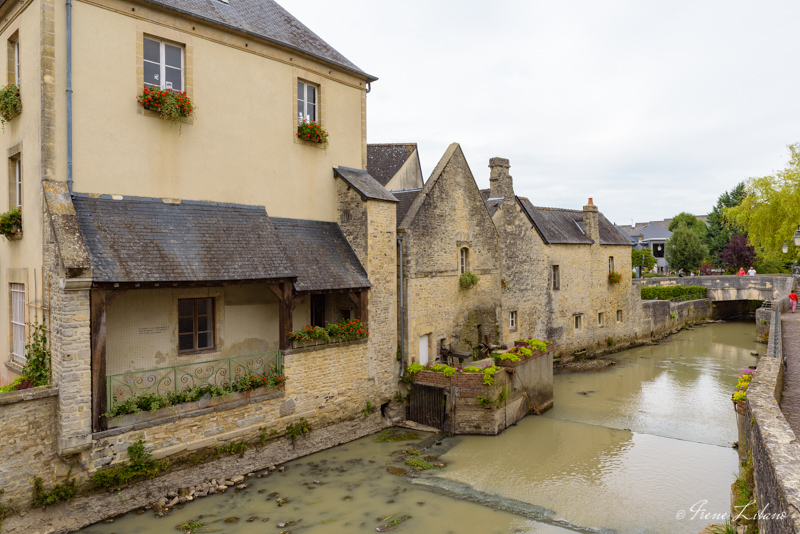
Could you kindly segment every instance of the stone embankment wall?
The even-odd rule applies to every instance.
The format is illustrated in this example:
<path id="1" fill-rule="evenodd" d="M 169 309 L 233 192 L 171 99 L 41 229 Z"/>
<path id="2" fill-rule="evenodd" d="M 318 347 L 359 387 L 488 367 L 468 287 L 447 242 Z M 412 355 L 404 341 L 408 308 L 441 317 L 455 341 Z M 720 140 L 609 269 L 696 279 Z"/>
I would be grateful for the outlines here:
<path id="1" fill-rule="evenodd" d="M 759 533 L 768 534 L 800 533 L 800 445 L 780 409 L 779 401 L 783 387 L 783 372 L 781 335 L 780 320 L 773 319 L 770 331 L 767 355 L 760 359 L 757 370 L 748 389 L 745 428 L 747 443 L 753 458 L 756 495 L 759 511 L 765 515 L 758 520 Z"/>
<path id="2" fill-rule="evenodd" d="M 0 395 L 0 451 L 4 460 L 0 481 L 0 503 L 26 515 L 12 515 L 3 522 L 3 533 L 64 532 L 152 503 L 170 490 L 197 484 L 212 478 L 229 478 L 315 452 L 377 431 L 387 425 L 378 411 L 368 416 L 363 415 L 368 400 L 376 408 L 388 400 L 385 392 L 376 387 L 370 373 L 369 341 L 359 341 L 287 351 L 284 357 L 286 388 L 281 394 L 229 403 L 224 411 L 209 408 L 92 434 L 91 449 L 71 456 L 59 456 L 54 429 L 57 419 L 58 389 L 50 387 Z M 123 492 L 123 499 L 112 493 L 96 492 L 88 478 L 99 469 L 128 462 L 128 446 L 140 438 L 144 439 L 154 459 L 179 459 L 183 456 L 240 441 L 254 443 L 243 456 L 221 458 L 198 466 L 169 473 L 154 480 L 138 483 Z M 34 477 L 42 477 L 45 491 L 63 482 L 70 467 L 81 489 L 81 496 L 70 506 L 49 507 L 46 513 L 30 510 Z M 285 427 L 302 417 L 311 423 L 312 432 L 292 442 L 286 436 Z M 259 444 L 262 431 L 267 435 L 266 445 Z"/>

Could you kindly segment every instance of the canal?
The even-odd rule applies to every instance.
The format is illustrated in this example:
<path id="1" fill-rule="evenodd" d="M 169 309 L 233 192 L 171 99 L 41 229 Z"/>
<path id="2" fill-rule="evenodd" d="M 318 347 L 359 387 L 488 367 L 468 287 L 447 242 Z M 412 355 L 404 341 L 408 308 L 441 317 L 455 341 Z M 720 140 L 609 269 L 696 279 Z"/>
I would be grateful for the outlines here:
<path id="1" fill-rule="evenodd" d="M 160 519 L 151 512 L 134 513 L 81 530 L 86 534 L 123 534 L 176 532 L 175 526 L 192 520 L 203 524 L 196 532 L 326 534 L 370 532 L 411 515 L 393 528 L 396 532 L 453 533 L 697 533 L 712 521 L 707 514 L 728 514 L 730 486 L 737 472 L 736 427 L 730 396 L 740 371 L 757 362 L 751 351 L 764 352 L 766 346 L 756 344 L 753 321 L 714 324 L 676 334 L 658 344 L 624 351 L 613 356 L 617 364 L 601 371 L 555 375 L 555 407 L 543 416 L 529 416 L 496 437 L 464 436 L 442 439 L 421 453 L 433 463 L 446 463 L 412 478 L 390 474 L 385 467 L 405 468 L 405 453 L 420 441 L 376 442 L 374 435 L 288 463 L 284 472 L 274 471 L 266 478 L 250 478 L 246 489 L 191 502 Z"/>

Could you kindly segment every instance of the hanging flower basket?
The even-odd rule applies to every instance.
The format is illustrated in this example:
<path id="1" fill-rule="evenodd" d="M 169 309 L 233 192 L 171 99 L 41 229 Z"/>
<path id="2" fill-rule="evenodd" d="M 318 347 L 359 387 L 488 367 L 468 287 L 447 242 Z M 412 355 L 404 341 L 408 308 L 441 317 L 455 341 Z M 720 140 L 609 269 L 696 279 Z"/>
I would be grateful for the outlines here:
<path id="1" fill-rule="evenodd" d="M 0 214 L 0 232 L 6 239 L 11 240 L 21 239 L 22 235 L 22 229 L 21 208 L 18 207 L 2 214 Z"/>
<path id="2" fill-rule="evenodd" d="M 329 135 L 327 131 L 322 128 L 320 123 L 302 120 L 298 119 L 298 129 L 296 134 L 299 139 L 304 141 L 322 144 L 324 149 L 327 149 L 329 144 L 328 139 Z"/>
<path id="3" fill-rule="evenodd" d="M 10 84 L 0 89 L 0 122 L 4 131 L 5 123 L 11 120 L 21 113 L 22 106 L 19 86 L 14 84 Z"/>
<path id="4" fill-rule="evenodd" d="M 180 132 L 182 119 L 194 117 L 194 104 L 185 92 L 168 89 L 145 88 L 137 99 L 139 103 L 144 109 L 156 112 L 160 114 L 162 119 L 170 121 L 173 125 L 177 125 Z"/>
<path id="5" fill-rule="evenodd" d="M 608 275 L 608 280 L 609 284 L 618 284 L 620 283 L 622 279 L 622 275 L 618 272 L 610 272 Z"/>

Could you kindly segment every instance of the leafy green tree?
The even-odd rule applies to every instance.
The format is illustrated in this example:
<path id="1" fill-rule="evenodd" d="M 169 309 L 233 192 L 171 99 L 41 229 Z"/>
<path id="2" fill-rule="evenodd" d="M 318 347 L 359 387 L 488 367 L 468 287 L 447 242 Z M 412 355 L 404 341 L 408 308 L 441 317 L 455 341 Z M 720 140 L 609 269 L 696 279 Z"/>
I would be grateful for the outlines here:
<path id="1" fill-rule="evenodd" d="M 725 220 L 736 225 L 746 231 L 749 242 L 754 246 L 761 261 L 771 263 L 782 263 L 786 260 L 781 251 L 784 242 L 788 243 L 790 251 L 787 259 L 797 259 L 800 255 L 800 249 L 794 247 L 792 238 L 800 221 L 800 142 L 788 146 L 790 153 L 790 159 L 786 167 L 773 175 L 747 179 L 746 184 L 746 196 L 738 206 L 722 209 Z"/>
<path id="2" fill-rule="evenodd" d="M 670 223 L 668 230 L 672 232 L 682 224 L 686 225 L 688 229 L 696 233 L 701 240 L 705 240 L 707 232 L 706 224 L 695 216 L 686 212 L 682 212 L 674 217 Z"/>
<path id="3" fill-rule="evenodd" d="M 732 189 L 722 194 L 714 207 L 708 217 L 708 227 L 706 237 L 706 245 L 708 249 L 710 257 L 717 267 L 723 266 L 719 255 L 731 239 L 733 235 L 738 234 L 746 235 L 743 229 L 736 228 L 736 225 L 726 220 L 723 215 L 724 209 L 738 206 L 746 196 L 745 182 L 741 182 Z"/>
<path id="4" fill-rule="evenodd" d="M 651 269 L 656 265 L 656 260 L 653 255 L 649 247 L 645 247 L 641 250 L 638 250 L 632 247 L 632 267 L 636 268 L 642 266 L 642 255 L 644 252 L 644 266 L 647 271 Z"/>
<path id="5" fill-rule="evenodd" d="M 699 267 L 707 253 L 707 250 L 697 233 L 689 229 L 686 224 L 679 224 L 674 230 L 672 235 L 667 241 L 665 249 L 665 256 L 671 269 L 676 269 L 693 270 Z"/>

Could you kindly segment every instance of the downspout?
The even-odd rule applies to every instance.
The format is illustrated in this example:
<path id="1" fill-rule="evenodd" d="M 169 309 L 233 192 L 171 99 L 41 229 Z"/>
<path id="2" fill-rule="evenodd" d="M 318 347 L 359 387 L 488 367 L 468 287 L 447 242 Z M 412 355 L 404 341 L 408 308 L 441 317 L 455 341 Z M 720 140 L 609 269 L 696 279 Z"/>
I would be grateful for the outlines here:
<path id="1" fill-rule="evenodd" d="M 403 262 L 404 264 L 403 249 L 403 235 L 397 235 L 397 242 L 399 246 L 399 260 L 400 266 L 399 270 L 400 290 L 400 343 L 401 347 L 400 352 L 400 377 L 404 377 L 405 364 L 405 333 L 404 312 L 405 308 L 404 291 Z"/>
<path id="2" fill-rule="evenodd" d="M 72 5 L 71 0 L 66 0 L 66 44 L 67 68 L 66 76 L 67 110 L 67 180 L 68 190 L 71 195 L 73 188 L 72 157 L 72 144 L 73 140 L 72 133 L 72 45 L 71 41 L 72 35 Z"/>

